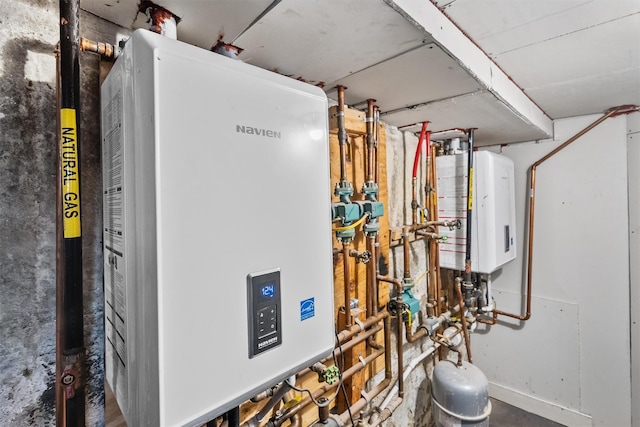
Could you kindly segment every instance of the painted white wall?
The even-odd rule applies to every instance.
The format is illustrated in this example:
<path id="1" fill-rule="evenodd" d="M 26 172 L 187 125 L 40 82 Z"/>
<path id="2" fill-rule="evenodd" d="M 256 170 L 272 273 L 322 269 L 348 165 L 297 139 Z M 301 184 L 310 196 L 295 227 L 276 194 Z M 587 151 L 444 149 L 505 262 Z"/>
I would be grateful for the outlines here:
<path id="1" fill-rule="evenodd" d="M 490 379 L 492 396 L 567 425 L 625 426 L 631 424 L 630 332 L 629 223 L 627 172 L 627 117 L 621 116 L 608 120 L 538 167 L 536 196 L 532 318 L 523 324 L 512 319 L 491 327 L 481 326 L 473 336 L 474 361 Z M 555 139 L 491 148 L 515 160 L 519 257 L 493 276 L 494 295 L 499 309 L 519 313 L 523 310 L 524 279 L 526 210 L 525 203 L 528 193 L 528 170 L 533 163 L 599 117 L 591 115 L 555 121 Z M 635 209 L 638 209 L 638 174 L 635 170 Z M 629 154 L 640 155 L 637 145 Z"/>
<path id="2" fill-rule="evenodd" d="M 627 138 L 628 168 L 629 212 L 629 241 L 630 279 L 631 287 L 630 291 L 631 323 L 632 397 L 632 402 L 640 402 L 640 314 L 638 310 L 640 306 L 640 261 L 640 112 L 629 116 L 627 125 L 628 133 Z M 632 426 L 640 427 L 640 404 L 634 404 L 632 415 Z"/>

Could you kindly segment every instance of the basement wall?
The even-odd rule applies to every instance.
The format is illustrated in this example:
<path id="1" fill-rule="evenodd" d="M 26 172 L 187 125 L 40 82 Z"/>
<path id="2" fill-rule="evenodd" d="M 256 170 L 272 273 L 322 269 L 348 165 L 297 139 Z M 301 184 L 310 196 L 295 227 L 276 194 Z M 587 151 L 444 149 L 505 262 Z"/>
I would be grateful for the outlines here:
<path id="1" fill-rule="evenodd" d="M 56 130 L 56 97 L 54 48 L 59 38 L 59 21 L 58 2 L 42 0 L 0 1 L 0 162 L 0 424 L 16 426 L 55 426 L 55 326 L 56 275 L 55 204 L 57 143 Z M 103 425 L 103 318 L 101 230 L 100 117 L 99 103 L 100 61 L 94 54 L 81 54 L 82 92 L 81 118 L 82 156 L 82 215 L 84 264 L 85 336 L 88 377 L 87 426 Z M 81 13 L 81 35 L 92 39 L 113 42 L 117 34 L 125 35 L 126 31 L 90 14 Z M 102 75 L 109 65 L 103 64 Z"/>
<path id="2" fill-rule="evenodd" d="M 627 172 L 627 115 L 609 119 L 538 167 L 536 192 L 532 316 L 529 321 L 522 323 L 505 318 L 496 326 L 480 326 L 472 336 L 473 360 L 489 377 L 491 394 L 498 399 L 567 425 L 631 426 L 630 283 L 636 303 L 638 298 L 638 243 L 637 238 L 638 216 L 631 220 L 635 249 L 634 269 L 635 279 L 629 279 L 630 199 L 635 200 L 634 209 L 638 212 L 638 184 L 637 163 Z M 527 173 L 530 165 L 600 116 L 592 115 L 555 121 L 555 139 L 490 148 L 513 159 L 515 163 L 518 257 L 493 276 L 494 296 L 499 309 L 516 313 L 523 312 L 524 301 L 521 296 L 525 285 L 525 202 L 528 195 Z M 637 158 L 637 142 L 631 149 Z"/>
<path id="3" fill-rule="evenodd" d="M 418 139 L 413 133 L 400 131 L 394 127 L 386 126 L 387 157 L 388 195 L 389 205 L 384 213 L 389 215 L 390 229 L 399 229 L 412 222 L 411 207 L 411 172 Z M 397 409 L 384 426 L 389 427 L 404 427 L 409 426 L 426 427 L 431 425 L 431 392 L 429 376 L 433 367 L 432 357 L 429 357 L 415 368 L 405 384 L 405 393 L 402 405 Z M 414 296 L 421 301 L 422 314 L 426 317 L 427 296 L 426 292 L 428 263 L 427 250 L 428 241 L 426 239 L 411 243 L 411 275 L 415 283 Z M 404 263 L 402 245 L 390 250 L 390 275 L 401 280 L 404 273 L 403 267 Z M 404 342 L 404 367 L 408 366 L 411 361 L 429 347 L 428 338 L 424 338 L 412 344 Z M 421 167 L 418 172 L 418 196 L 420 206 L 425 206 L 424 187 L 426 168 L 424 160 L 426 153 L 423 148 Z M 397 337 L 394 331 L 392 335 L 394 382 L 397 381 L 395 344 Z M 417 320 L 413 328 L 415 333 L 418 324 Z M 391 327 L 395 332 L 395 326 Z"/>

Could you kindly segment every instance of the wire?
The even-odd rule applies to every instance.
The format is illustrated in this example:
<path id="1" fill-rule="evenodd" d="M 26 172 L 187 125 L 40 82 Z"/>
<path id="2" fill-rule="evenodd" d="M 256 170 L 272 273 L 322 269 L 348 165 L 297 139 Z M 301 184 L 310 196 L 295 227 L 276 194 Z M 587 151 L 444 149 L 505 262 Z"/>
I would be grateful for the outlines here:
<path id="1" fill-rule="evenodd" d="M 351 410 L 350 404 L 344 383 L 342 380 L 342 371 L 345 368 L 344 352 L 342 349 L 340 340 L 337 333 L 335 333 L 336 341 L 338 344 L 341 354 L 342 370 L 340 370 L 339 368 L 340 387 L 343 393 L 345 400 L 345 402 L 349 416 L 352 426 L 355 426 L 355 424 Z M 337 359 L 336 361 L 335 350 L 333 353 L 334 362 L 337 366 Z"/>
<path id="2" fill-rule="evenodd" d="M 325 407 L 335 400 L 337 396 L 340 392 L 340 386 L 346 394 L 344 390 L 344 384 L 342 378 L 342 371 L 338 368 L 339 380 L 339 384 L 335 393 L 325 402 L 321 403 L 316 400 L 313 395 L 310 389 L 306 388 L 299 388 L 294 385 L 289 384 L 289 387 L 294 390 L 301 393 L 307 393 L 315 405 L 319 407 Z M 337 368 L 338 365 L 335 354 L 335 348 L 332 354 L 333 354 L 334 363 Z M 341 345 L 336 332 L 336 341 L 337 341 L 341 351 L 342 352 Z M 344 370 L 344 354 L 342 353 L 342 365 Z M 350 407 L 349 409 L 350 417 L 351 417 Z"/>
<path id="3" fill-rule="evenodd" d="M 369 216 L 368 212 L 367 214 L 363 215 L 359 220 L 350 225 L 346 226 L 333 228 L 333 231 L 343 231 L 351 229 L 356 227 L 365 221 Z"/>

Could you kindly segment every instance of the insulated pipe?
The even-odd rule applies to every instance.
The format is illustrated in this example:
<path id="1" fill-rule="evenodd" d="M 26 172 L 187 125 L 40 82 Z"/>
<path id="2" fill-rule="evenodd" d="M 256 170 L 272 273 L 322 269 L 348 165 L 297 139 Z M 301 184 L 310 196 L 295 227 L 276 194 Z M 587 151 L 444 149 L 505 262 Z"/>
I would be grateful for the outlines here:
<path id="1" fill-rule="evenodd" d="M 412 173 L 412 200 L 411 204 L 412 212 L 412 222 L 414 225 L 417 224 L 417 211 L 418 207 L 417 194 L 417 173 L 419 165 L 419 161 L 422 149 L 426 135 L 429 122 L 423 122 L 421 132 L 416 149 L 416 154 L 415 152 Z"/>
<path id="2" fill-rule="evenodd" d="M 601 117 L 574 135 L 562 144 L 537 161 L 531 166 L 530 175 L 529 214 L 527 266 L 527 270 L 526 311 L 524 315 L 519 315 L 495 309 L 493 311 L 494 315 L 492 324 L 497 323 L 497 315 L 505 316 L 524 321 L 528 320 L 531 316 L 531 299 L 532 281 L 533 259 L 535 198 L 536 180 L 536 173 L 537 167 L 556 154 L 609 118 L 618 115 L 638 111 L 638 106 L 632 105 L 622 105 L 610 109 Z M 485 321 L 481 323 L 489 323 Z"/>
<path id="3" fill-rule="evenodd" d="M 456 277 L 456 283 L 455 288 L 458 299 L 458 303 L 460 308 L 459 312 L 461 320 L 463 332 L 468 361 L 469 363 L 473 363 L 472 358 L 469 335 L 465 313 L 465 309 L 464 300 L 461 289 L 461 279 Z"/>
<path id="4" fill-rule="evenodd" d="M 57 349 L 63 370 L 58 386 L 64 389 L 64 410 L 56 416 L 65 419 L 65 426 L 85 426 L 85 359 L 83 309 L 81 215 L 80 202 L 80 131 L 78 122 L 80 102 L 79 39 L 79 0 L 61 0 L 59 4 L 60 16 L 60 127 L 59 164 L 62 180 L 57 184 L 61 187 L 62 221 L 62 263 L 61 267 L 63 280 L 60 294 L 63 317 L 57 319 L 62 325 L 62 349 Z"/>
<path id="5" fill-rule="evenodd" d="M 340 160 L 340 181 L 342 182 L 346 181 L 346 170 L 347 156 L 346 152 L 347 148 L 347 135 L 345 127 L 345 115 L 344 92 L 347 87 L 340 85 L 337 86 L 338 96 L 338 107 L 337 116 L 338 136 Z"/>

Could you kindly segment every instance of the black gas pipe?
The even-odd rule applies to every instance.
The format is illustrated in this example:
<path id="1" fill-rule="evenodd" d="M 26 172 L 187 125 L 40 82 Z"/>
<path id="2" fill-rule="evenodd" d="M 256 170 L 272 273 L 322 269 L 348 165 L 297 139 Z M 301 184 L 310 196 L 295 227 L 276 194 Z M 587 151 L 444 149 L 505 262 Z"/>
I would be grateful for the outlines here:
<path id="1" fill-rule="evenodd" d="M 62 223 L 57 226 L 62 228 L 61 262 L 58 266 L 62 271 L 58 285 L 62 287 L 60 294 L 63 317 L 56 320 L 62 323 L 60 342 L 63 348 L 57 348 L 57 363 L 61 363 L 62 373 L 59 379 L 58 387 L 62 387 L 64 396 L 63 413 L 56 414 L 59 422 L 62 417 L 66 426 L 85 426 L 85 393 L 84 362 L 85 358 L 83 312 L 82 259 L 82 248 L 80 206 L 80 154 L 79 103 L 80 95 L 79 72 L 79 0 L 60 0 L 60 117 L 59 166 L 61 179 L 58 185 L 61 185 Z"/>

